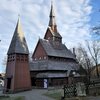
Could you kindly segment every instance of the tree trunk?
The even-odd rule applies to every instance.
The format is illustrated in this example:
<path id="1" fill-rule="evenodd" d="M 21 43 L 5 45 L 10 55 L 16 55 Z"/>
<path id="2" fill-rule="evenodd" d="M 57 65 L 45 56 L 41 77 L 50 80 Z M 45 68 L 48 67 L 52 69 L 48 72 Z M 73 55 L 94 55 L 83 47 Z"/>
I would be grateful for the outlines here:
<path id="1" fill-rule="evenodd" d="M 97 78 L 99 78 L 99 73 L 98 68 L 98 64 L 96 62 L 96 70 Z"/>

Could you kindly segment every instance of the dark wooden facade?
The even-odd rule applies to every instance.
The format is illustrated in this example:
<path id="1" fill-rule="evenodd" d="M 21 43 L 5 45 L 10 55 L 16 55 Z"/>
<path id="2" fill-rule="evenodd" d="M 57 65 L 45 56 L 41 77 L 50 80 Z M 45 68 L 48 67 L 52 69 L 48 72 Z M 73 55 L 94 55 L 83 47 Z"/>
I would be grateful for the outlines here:
<path id="1" fill-rule="evenodd" d="M 15 32 L 10 45 L 8 52 L 8 56 L 7 63 L 6 72 L 5 79 L 4 92 L 10 92 L 12 93 L 25 90 L 31 89 L 30 73 L 29 70 L 29 57 L 28 57 L 29 55 L 28 50 L 24 36 L 21 29 L 20 23 L 19 19 L 16 27 Z M 23 40 L 20 39 L 23 38 Z M 21 36 L 23 37 L 20 37 Z"/>
<path id="2" fill-rule="evenodd" d="M 73 71 L 77 71 L 79 68 L 78 62 L 77 62 L 74 54 L 68 49 L 67 48 L 62 42 L 62 37 L 59 32 L 58 32 L 56 23 L 55 19 L 55 15 L 53 7 L 53 5 L 51 5 L 50 18 L 48 27 L 44 36 L 44 39 L 39 39 L 39 40 L 32 56 L 33 61 L 31 62 L 30 63 L 31 80 L 32 86 L 42 87 L 46 88 L 53 86 L 62 86 L 66 84 L 68 84 L 69 80 L 69 76 L 72 70 Z M 45 86 L 46 84 L 46 87 Z"/>
<path id="3" fill-rule="evenodd" d="M 30 63 L 31 78 L 32 86 L 42 87 L 46 88 L 53 86 L 62 86 L 66 84 L 68 84 L 69 78 L 69 74 L 70 76 L 71 71 L 77 71 L 79 68 L 78 62 L 77 62 L 74 54 L 68 49 L 67 48 L 62 42 L 62 37 L 59 32 L 58 32 L 56 23 L 55 19 L 55 15 L 53 7 L 53 5 L 51 5 L 50 18 L 48 27 L 44 36 L 44 39 L 39 39 L 39 40 L 35 49 L 32 57 L 33 61 L 31 62 Z M 45 86 L 46 84 L 46 87 Z"/>
<path id="4" fill-rule="evenodd" d="M 47 88 L 53 86 L 62 86 L 69 83 L 69 77 L 71 73 L 71 71 L 73 71 L 77 72 L 77 71 L 79 68 L 78 62 L 76 60 L 75 56 L 62 42 L 62 37 L 58 31 L 55 19 L 55 13 L 54 15 L 53 5 L 51 5 L 50 18 L 48 27 L 44 37 L 44 39 L 39 39 L 39 40 L 35 49 L 32 56 L 33 61 L 29 61 L 29 53 L 25 38 L 21 29 L 20 21 L 18 19 L 18 21 L 13 38 L 12 39 L 8 52 L 8 56 L 6 72 L 5 87 L 5 92 L 10 92 L 8 91 L 15 92 L 23 90 L 31 89 L 31 85 L 34 86 L 38 87 Z"/>

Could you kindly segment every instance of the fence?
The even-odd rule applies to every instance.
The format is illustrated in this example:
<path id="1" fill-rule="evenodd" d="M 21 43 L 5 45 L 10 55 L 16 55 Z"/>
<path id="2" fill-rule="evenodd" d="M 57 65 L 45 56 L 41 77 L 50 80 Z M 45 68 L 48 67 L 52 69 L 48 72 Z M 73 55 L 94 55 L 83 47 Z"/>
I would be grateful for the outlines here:
<path id="1" fill-rule="evenodd" d="M 87 95 L 91 95 L 100 94 L 100 80 L 98 81 L 92 81 L 88 84 L 84 84 L 84 86 L 81 86 L 84 87 L 83 91 L 85 88 L 85 92 Z M 77 84 L 72 84 L 70 85 L 64 85 L 64 98 L 69 97 L 74 97 L 79 95 L 77 94 L 79 91 L 77 87 Z M 80 88 L 81 88 L 82 87 L 80 87 Z M 87 91 L 88 91 L 88 92 L 87 93 Z M 84 93 L 83 92 L 83 94 L 84 94 Z"/>
<path id="2" fill-rule="evenodd" d="M 89 95 L 93 95 L 100 94 L 100 79 L 96 79 L 98 80 L 93 80 L 89 83 L 87 87 L 88 89 L 87 88 L 88 92 Z"/>
<path id="3" fill-rule="evenodd" d="M 64 98 L 67 97 L 77 96 L 76 95 L 76 91 L 77 93 L 76 89 L 76 85 L 74 84 L 70 84 L 72 85 L 64 85 Z"/>

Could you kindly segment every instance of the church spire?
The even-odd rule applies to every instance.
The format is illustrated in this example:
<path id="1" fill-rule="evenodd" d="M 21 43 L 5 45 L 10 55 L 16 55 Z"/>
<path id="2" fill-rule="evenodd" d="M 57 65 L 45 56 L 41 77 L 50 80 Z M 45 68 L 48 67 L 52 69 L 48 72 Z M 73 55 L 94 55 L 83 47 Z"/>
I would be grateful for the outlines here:
<path id="1" fill-rule="evenodd" d="M 11 43 L 8 51 L 8 54 L 18 53 L 27 54 L 29 53 L 26 41 L 24 35 L 24 33 L 23 33 L 21 25 L 20 18 L 18 18 L 17 24 L 15 30 Z"/>
<path id="2" fill-rule="evenodd" d="M 51 2 L 51 8 L 49 17 L 50 17 L 49 23 L 48 27 L 49 26 L 47 29 L 46 33 L 45 34 L 44 39 L 46 39 L 50 41 L 56 42 L 59 43 L 57 42 L 61 43 L 62 43 L 62 37 L 59 33 L 57 29 L 56 21 L 55 18 L 55 14 L 53 4 L 53 2 Z"/>
<path id="3" fill-rule="evenodd" d="M 49 18 L 50 17 L 49 23 L 49 27 L 51 27 L 51 29 L 55 32 L 57 32 L 57 26 L 56 28 L 57 24 L 56 26 L 55 14 L 53 4 L 52 0 L 51 2 L 51 7 L 50 14 Z"/>

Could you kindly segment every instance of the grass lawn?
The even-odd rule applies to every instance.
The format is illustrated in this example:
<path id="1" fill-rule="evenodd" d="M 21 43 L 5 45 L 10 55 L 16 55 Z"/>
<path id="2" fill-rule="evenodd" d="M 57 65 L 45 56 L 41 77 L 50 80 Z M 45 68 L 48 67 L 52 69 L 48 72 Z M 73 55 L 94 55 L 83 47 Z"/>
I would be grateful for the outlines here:
<path id="1" fill-rule="evenodd" d="M 22 96 L 16 97 L 7 97 L 9 96 L 5 97 L 7 96 L 2 96 L 1 98 L 0 96 L 0 100 L 24 100 L 26 99 Z"/>
<path id="2" fill-rule="evenodd" d="M 63 94 L 62 90 L 58 91 L 60 90 L 51 90 L 46 93 L 42 95 L 44 95 L 52 98 L 56 100 L 61 100 L 61 98 L 63 95 L 61 94 Z"/>

